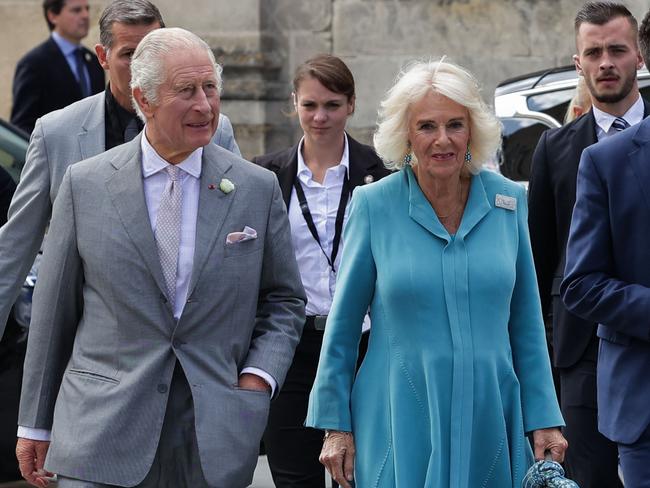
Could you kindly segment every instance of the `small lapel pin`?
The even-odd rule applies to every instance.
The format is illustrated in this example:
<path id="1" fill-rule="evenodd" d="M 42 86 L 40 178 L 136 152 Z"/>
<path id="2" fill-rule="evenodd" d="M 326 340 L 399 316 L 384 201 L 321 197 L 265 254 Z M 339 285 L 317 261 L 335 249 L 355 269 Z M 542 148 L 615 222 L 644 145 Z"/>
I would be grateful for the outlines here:
<path id="1" fill-rule="evenodd" d="M 84 56 L 85 57 L 85 61 L 89 63 L 90 61 L 91 63 L 91 56 L 87 51 Z"/>
<path id="2" fill-rule="evenodd" d="M 498 207 L 503 208 L 507 210 L 514 211 L 516 208 L 517 202 L 516 198 L 500 194 L 497 194 L 495 200 L 495 206 Z"/>
<path id="3" fill-rule="evenodd" d="M 209 190 L 213 190 L 217 187 L 213 184 L 209 184 L 208 187 Z"/>
<path id="4" fill-rule="evenodd" d="M 374 177 L 371 175 L 366 175 L 363 180 L 365 184 L 369 184 L 373 182 L 374 181 Z"/>

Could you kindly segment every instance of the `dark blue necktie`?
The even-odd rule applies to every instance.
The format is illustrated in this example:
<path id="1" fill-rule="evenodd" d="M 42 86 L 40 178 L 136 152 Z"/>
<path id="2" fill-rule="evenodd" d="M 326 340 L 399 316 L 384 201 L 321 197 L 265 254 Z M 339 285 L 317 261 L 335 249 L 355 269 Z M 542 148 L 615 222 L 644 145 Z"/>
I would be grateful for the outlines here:
<path id="1" fill-rule="evenodd" d="M 624 119 L 620 117 L 616 117 L 614 121 L 611 126 L 613 128 L 618 132 L 619 132 L 631 126 L 630 125 L 625 119 Z"/>
<path id="2" fill-rule="evenodd" d="M 75 57 L 78 79 L 79 84 L 81 89 L 82 99 L 90 95 L 90 86 L 86 69 L 84 57 L 84 53 L 81 47 L 75 50 Z"/>

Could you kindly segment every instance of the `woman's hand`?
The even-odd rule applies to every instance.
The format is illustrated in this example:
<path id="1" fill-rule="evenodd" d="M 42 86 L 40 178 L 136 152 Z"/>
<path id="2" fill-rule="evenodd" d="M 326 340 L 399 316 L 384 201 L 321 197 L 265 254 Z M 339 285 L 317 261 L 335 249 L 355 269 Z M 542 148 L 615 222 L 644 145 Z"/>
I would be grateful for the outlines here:
<path id="1" fill-rule="evenodd" d="M 545 451 L 550 451 L 553 460 L 557 462 L 562 463 L 564 459 L 565 452 L 568 446 L 568 442 L 563 436 L 559 428 L 548 428 L 533 431 L 534 451 L 535 460 L 543 460 L 545 457 Z"/>
<path id="2" fill-rule="evenodd" d="M 353 435 L 349 432 L 335 431 L 328 431 L 318 460 L 323 464 L 336 482 L 343 488 L 351 488 L 349 481 L 353 481 L 355 448 Z"/>

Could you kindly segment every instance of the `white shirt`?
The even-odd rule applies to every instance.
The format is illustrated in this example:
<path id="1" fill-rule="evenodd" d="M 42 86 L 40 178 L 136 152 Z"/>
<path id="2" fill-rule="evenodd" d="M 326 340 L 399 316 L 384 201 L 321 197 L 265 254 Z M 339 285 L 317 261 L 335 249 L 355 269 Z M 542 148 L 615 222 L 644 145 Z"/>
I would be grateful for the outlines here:
<path id="1" fill-rule="evenodd" d="M 175 165 L 180 169 L 179 176 L 182 192 L 181 229 L 176 286 L 175 302 L 173 314 L 177 321 L 180 317 L 187 299 L 193 264 L 200 185 L 203 148 L 199 148 L 193 152 L 183 161 Z M 152 229 L 155 235 L 157 214 L 163 194 L 169 179 L 168 174 L 164 170 L 169 164 L 155 151 L 144 134 L 141 139 L 143 184 L 145 200 Z M 17 436 L 35 440 L 50 441 L 51 433 L 50 429 L 37 429 L 19 426 Z M 243 369 L 241 373 L 251 373 L 261 377 L 271 386 L 271 396 L 275 393 L 277 383 L 273 377 L 259 368 L 249 367 Z"/>
<path id="2" fill-rule="evenodd" d="M 293 244 L 301 278 L 307 296 L 306 315 L 327 315 L 331 307 L 336 283 L 336 276 L 329 265 L 325 256 L 310 231 L 302 214 L 295 189 L 292 188 L 288 212 Z M 347 135 L 345 135 L 344 151 L 338 164 L 327 169 L 322 183 L 315 181 L 311 170 L 306 166 L 302 153 L 304 138 L 300 141 L 298 148 L 298 158 L 297 177 L 301 184 L 321 243 L 328 257 L 331 257 L 335 233 L 335 224 L 345 175 L 349 173 L 349 148 Z M 347 201 L 339 249 L 333 267 L 338 271 L 344 246 L 344 230 L 347 222 L 351 197 Z M 370 318 L 366 314 L 362 328 L 364 332 L 370 329 Z"/>
<path id="3" fill-rule="evenodd" d="M 175 165 L 180 169 L 179 176 L 182 192 L 181 229 L 176 285 L 174 313 L 175 319 L 179 320 L 187 298 L 193 263 L 200 187 L 201 163 L 203 148 L 199 148 L 193 152 L 183 161 Z M 152 230 L 155 235 L 158 210 L 169 178 L 165 168 L 170 165 L 155 150 L 150 144 L 145 135 L 141 138 L 142 160 L 142 171 L 145 199 Z"/>
<path id="4" fill-rule="evenodd" d="M 593 106 L 593 112 L 596 123 L 597 139 L 600 141 L 619 132 L 615 129 L 611 127 L 613 122 L 617 117 L 602 111 L 595 106 Z M 639 95 L 636 101 L 621 118 L 622 118 L 631 126 L 639 123 L 643 120 L 644 110 L 644 105 L 642 97 Z"/>
<path id="5" fill-rule="evenodd" d="M 291 229 L 292 239 L 300 274 L 307 298 L 306 315 L 327 315 L 331 307 L 336 277 L 318 243 L 313 237 L 307 225 L 301 210 L 295 188 L 292 190 L 288 213 Z M 297 177 L 303 188 L 312 218 L 324 251 L 331 257 L 335 231 L 335 223 L 345 176 L 349 170 L 349 153 L 347 137 L 346 135 L 344 149 L 340 162 L 336 165 L 327 169 L 322 183 L 315 181 L 311 170 L 306 166 L 302 153 L 304 138 L 299 142 Z M 337 271 L 341 258 L 343 243 L 342 235 L 334 266 Z M 348 201 L 345 212 L 344 225 L 347 221 L 350 200 Z"/>

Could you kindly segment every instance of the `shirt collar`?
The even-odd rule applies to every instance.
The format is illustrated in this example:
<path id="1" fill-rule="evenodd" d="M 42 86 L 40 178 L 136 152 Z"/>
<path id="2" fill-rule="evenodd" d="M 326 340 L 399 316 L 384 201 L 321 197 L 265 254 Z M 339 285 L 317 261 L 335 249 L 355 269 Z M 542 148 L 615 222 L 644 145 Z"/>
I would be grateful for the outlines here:
<path id="1" fill-rule="evenodd" d="M 644 109 L 644 105 L 642 97 L 639 94 L 637 99 L 634 104 L 630 107 L 626 113 L 621 116 L 631 126 L 639 123 L 643 119 Z M 612 124 L 617 117 L 601 110 L 594 106 L 593 107 L 593 111 L 596 123 L 605 133 L 608 133 Z"/>
<path id="2" fill-rule="evenodd" d="M 337 165 L 333 167 L 328 169 L 328 171 L 332 169 L 339 172 L 343 169 L 347 172 L 349 172 L 349 151 L 348 138 L 346 133 L 344 133 L 344 150 L 340 161 Z M 312 174 L 311 170 L 306 166 L 302 153 L 302 149 L 304 140 L 304 135 L 300 141 L 298 147 L 298 154 L 297 152 L 298 159 L 297 176 L 305 175 L 311 178 Z"/>
<path id="3" fill-rule="evenodd" d="M 146 131 L 142 133 L 141 141 L 142 161 L 142 168 L 144 179 L 165 169 L 170 164 L 160 156 L 149 142 L 146 136 Z M 184 160 L 176 165 L 185 172 L 196 178 L 200 178 L 202 165 L 201 166 L 203 149 L 201 146 L 193 152 Z"/>
<path id="4" fill-rule="evenodd" d="M 75 44 L 66 39 L 56 32 L 52 30 L 51 36 L 54 41 L 62 52 L 66 57 L 72 54 L 72 53 L 81 46 L 79 44 Z"/>

